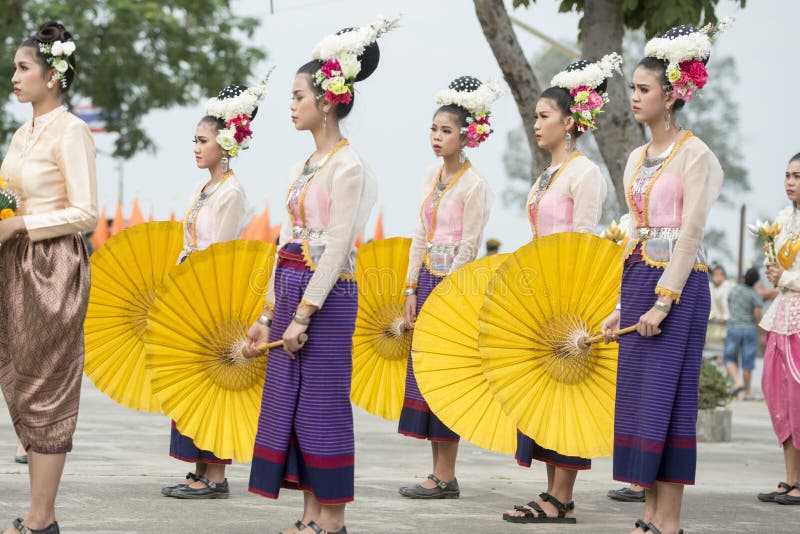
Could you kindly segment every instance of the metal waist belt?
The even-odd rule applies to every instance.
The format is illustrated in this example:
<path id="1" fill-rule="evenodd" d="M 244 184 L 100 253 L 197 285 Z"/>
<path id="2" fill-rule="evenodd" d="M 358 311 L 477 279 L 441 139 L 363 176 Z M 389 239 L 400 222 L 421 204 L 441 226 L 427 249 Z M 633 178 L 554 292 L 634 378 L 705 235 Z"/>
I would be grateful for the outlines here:
<path id="1" fill-rule="evenodd" d="M 427 243 L 426 248 L 429 253 L 446 254 L 450 254 L 455 255 L 458 250 L 458 246 L 451 244 L 441 244 Z"/>
<path id="2" fill-rule="evenodd" d="M 322 230 L 305 228 L 300 226 L 293 226 L 293 239 L 314 240 L 323 240 L 327 238 L 327 232 Z"/>
<path id="3" fill-rule="evenodd" d="M 680 233 L 680 229 L 672 227 L 638 227 L 636 230 L 637 238 L 641 240 L 654 239 L 665 239 L 674 240 L 678 238 Z"/>

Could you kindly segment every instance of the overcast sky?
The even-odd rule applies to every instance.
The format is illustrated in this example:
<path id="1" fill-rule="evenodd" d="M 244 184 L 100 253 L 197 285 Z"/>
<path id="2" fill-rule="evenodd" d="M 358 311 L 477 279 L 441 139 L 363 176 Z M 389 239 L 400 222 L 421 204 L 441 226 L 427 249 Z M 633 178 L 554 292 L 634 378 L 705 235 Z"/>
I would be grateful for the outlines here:
<path id="1" fill-rule="evenodd" d="M 345 135 L 378 175 L 380 183 L 379 203 L 387 236 L 409 235 L 418 215 L 422 172 L 435 160 L 427 140 L 435 93 L 457 76 L 468 74 L 484 79 L 503 77 L 479 26 L 471 0 L 273 0 L 275 14 L 269 14 L 269 0 L 240 0 L 232 2 L 237 13 L 258 16 L 263 22 L 252 43 L 268 52 L 268 64 L 277 64 L 267 96 L 253 125 L 254 135 L 251 147 L 233 165 L 257 211 L 269 200 L 274 225 L 284 218 L 283 204 L 290 167 L 314 151 L 312 135 L 295 131 L 288 112 L 289 96 L 295 70 L 308 59 L 317 40 L 343 27 L 365 25 L 378 16 L 405 12 L 401 27 L 380 39 L 381 59 L 378 69 L 368 80 L 358 84 L 355 108 L 344 124 Z M 732 0 L 721 0 L 718 14 L 736 16 L 736 25 L 716 41 L 708 71 L 714 76 L 713 53 L 736 57 L 741 84 L 734 91 L 740 102 L 743 156 L 754 191 L 742 197 L 749 210 L 748 218 L 776 213 L 786 202 L 781 182 L 789 157 L 800 150 L 800 142 L 795 135 L 797 111 L 793 98 L 800 86 L 800 71 L 796 66 L 795 26 L 800 18 L 800 3 L 788 0 L 753 0 L 741 11 Z M 133 196 L 137 196 L 146 215 L 152 206 L 156 218 L 166 219 L 173 209 L 182 217 L 193 186 L 208 176 L 195 168 L 191 140 L 203 107 L 200 101 L 195 107 L 156 111 L 147 116 L 144 125 L 159 147 L 157 154 L 142 154 L 124 164 L 125 196 L 124 210 L 128 214 Z M 478 171 L 487 178 L 498 197 L 484 237 L 500 238 L 505 252 L 514 249 L 530 240 L 530 228 L 522 212 L 504 207 L 499 199 L 508 182 L 502 162 L 508 130 L 518 127 L 521 121 L 512 97 L 499 100 L 491 112 L 495 134 L 480 147 L 467 151 Z M 538 0 L 531 8 L 516 10 L 513 15 L 564 43 L 574 43 L 579 15 L 558 13 L 558 0 Z M 117 172 L 114 161 L 101 155 L 98 160 L 100 203 L 113 213 L 117 195 Z M 739 210 L 719 207 L 712 214 L 714 226 L 731 228 L 731 245 L 734 251 Z M 517 30 L 518 39 L 529 56 L 547 46 L 533 36 Z M 113 134 L 96 135 L 97 148 L 108 152 L 112 148 Z M 30 107 L 14 105 L 12 111 L 22 119 L 29 117 Z M 263 64 L 250 80 L 231 80 L 231 83 L 253 82 L 267 66 Z M 367 237 L 373 232 L 377 208 L 367 226 Z"/>

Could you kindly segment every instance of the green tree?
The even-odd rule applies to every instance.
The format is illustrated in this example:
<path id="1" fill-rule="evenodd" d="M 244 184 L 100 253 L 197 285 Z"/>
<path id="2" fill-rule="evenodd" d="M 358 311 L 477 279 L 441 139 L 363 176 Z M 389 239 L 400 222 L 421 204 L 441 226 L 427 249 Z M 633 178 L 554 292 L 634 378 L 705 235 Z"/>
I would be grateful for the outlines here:
<path id="1" fill-rule="evenodd" d="M 559 6 L 561 12 L 577 11 L 583 14 L 579 25 L 582 57 L 591 58 L 613 51 L 621 51 L 625 29 L 634 30 L 643 28 L 648 37 L 662 32 L 678 24 L 691 24 L 698 25 L 716 21 L 715 9 L 720 0 L 675 0 L 668 2 L 661 0 L 562 0 Z M 541 84 L 531 69 L 514 34 L 503 0 L 473 0 L 483 32 L 495 56 L 514 97 L 523 120 L 523 124 L 532 124 L 532 104 L 541 92 Z M 626 79 L 616 75 L 608 83 L 608 93 L 611 100 L 604 110 L 599 129 L 594 136 L 612 180 L 619 206 L 624 204 L 622 177 L 628 153 L 645 141 L 643 128 L 634 121 L 626 96 Z M 543 157 L 530 130 L 525 130 L 531 157 L 531 180 L 542 164 Z M 536 0 L 513 0 L 513 7 L 527 7 Z M 746 0 L 736 0 L 742 7 Z"/>
<path id="2" fill-rule="evenodd" d="M 140 126 L 143 117 L 152 110 L 192 104 L 217 92 L 229 83 L 249 83 L 260 76 L 251 70 L 267 55 L 261 50 L 243 43 L 257 30 L 259 19 L 234 15 L 229 0 L 174 0 L 167 2 L 144 0 L 0 0 L 0 58 L 0 79 L 9 80 L 12 74 L 12 59 L 20 42 L 46 20 L 59 20 L 74 34 L 77 45 L 77 77 L 67 97 L 72 101 L 87 99 L 103 110 L 108 130 L 119 132 L 113 156 L 126 159 L 143 150 L 153 150 L 157 147 Z M 5 145 L 16 126 L 7 113 L 0 113 L 0 146 Z M 0 105 L 5 108 L 10 101 L 10 95 Z"/>

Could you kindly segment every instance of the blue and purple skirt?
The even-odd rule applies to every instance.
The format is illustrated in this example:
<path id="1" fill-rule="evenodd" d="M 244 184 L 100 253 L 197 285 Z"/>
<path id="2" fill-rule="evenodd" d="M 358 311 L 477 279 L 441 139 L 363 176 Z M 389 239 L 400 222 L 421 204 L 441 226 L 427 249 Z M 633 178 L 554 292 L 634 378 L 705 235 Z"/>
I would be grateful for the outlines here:
<path id="1" fill-rule="evenodd" d="M 223 464 L 231 464 L 231 459 L 221 459 L 215 456 L 212 452 L 199 449 L 191 438 L 182 434 L 176 427 L 174 420 L 171 427 L 170 448 L 170 456 L 176 459 L 187 462 L 196 463 Z"/>
<path id="2" fill-rule="evenodd" d="M 431 412 L 419 389 L 414 375 L 412 358 L 409 353 L 403 408 L 401 412 L 398 429 L 399 433 L 407 436 L 434 441 L 454 442 L 459 440 L 459 436 L 448 428 L 436 415 Z M 419 272 L 416 304 L 418 315 L 427 298 L 443 278 L 433 275 L 424 264 Z"/>
<path id="3" fill-rule="evenodd" d="M 591 469 L 591 460 L 574 456 L 565 456 L 553 450 L 543 448 L 533 439 L 518 430 L 517 431 L 517 446 L 515 456 L 516 461 L 520 466 L 527 467 L 531 467 L 532 461 L 535 460 L 547 463 L 562 468 L 572 470 L 586 470 Z"/>
<path id="4" fill-rule="evenodd" d="M 696 426 L 699 378 L 710 306 L 710 296 L 707 276 L 704 272 L 692 271 L 687 280 L 680 299 L 660 326 L 661 332 L 658 336 L 646 337 L 633 333 L 620 337 L 616 398 L 613 468 L 615 480 L 637 484 L 649 488 L 657 481 L 681 484 L 694 484 L 696 468 Z M 664 270 L 646 265 L 639 255 L 632 255 L 626 262 L 622 278 L 621 301 L 621 326 L 625 327 L 636 323 L 653 305 L 656 299 L 655 288 Z"/>
<path id="5" fill-rule="evenodd" d="M 314 314 L 307 332 L 309 339 L 293 360 L 283 348 L 272 349 L 268 356 L 265 384 L 249 483 L 249 491 L 270 498 L 277 498 L 281 487 L 310 491 L 320 503 L 328 505 L 350 502 L 354 497 L 354 442 L 353 419 L 350 395 L 352 368 L 352 343 L 358 304 L 357 285 L 355 281 L 339 279 L 333 287 L 320 310 Z M 293 318 L 307 286 L 314 273 L 305 265 L 299 244 L 288 244 L 279 251 L 274 286 L 276 302 L 269 342 L 280 340 Z"/>

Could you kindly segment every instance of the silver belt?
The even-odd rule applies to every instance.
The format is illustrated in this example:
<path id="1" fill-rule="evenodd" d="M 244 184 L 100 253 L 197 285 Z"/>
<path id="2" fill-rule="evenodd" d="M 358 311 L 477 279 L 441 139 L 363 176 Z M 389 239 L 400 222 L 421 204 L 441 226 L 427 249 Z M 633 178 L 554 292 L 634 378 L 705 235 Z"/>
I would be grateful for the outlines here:
<path id="1" fill-rule="evenodd" d="M 327 232 L 322 230 L 305 228 L 300 226 L 293 226 L 293 239 L 314 240 L 323 240 L 327 238 Z"/>
<path id="2" fill-rule="evenodd" d="M 429 253 L 455 255 L 458 250 L 458 246 L 450 244 L 436 244 L 428 242 L 426 244 L 426 248 Z"/>
<path id="3" fill-rule="evenodd" d="M 672 227 L 638 227 L 636 230 L 637 238 L 641 240 L 654 239 L 662 239 L 675 240 L 679 237 L 680 229 Z"/>

